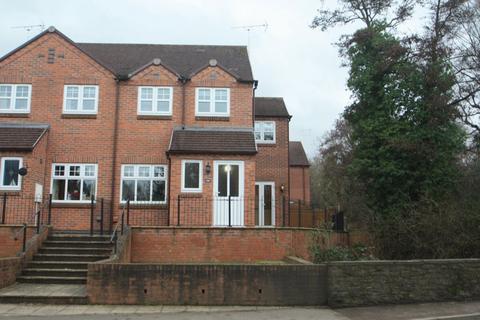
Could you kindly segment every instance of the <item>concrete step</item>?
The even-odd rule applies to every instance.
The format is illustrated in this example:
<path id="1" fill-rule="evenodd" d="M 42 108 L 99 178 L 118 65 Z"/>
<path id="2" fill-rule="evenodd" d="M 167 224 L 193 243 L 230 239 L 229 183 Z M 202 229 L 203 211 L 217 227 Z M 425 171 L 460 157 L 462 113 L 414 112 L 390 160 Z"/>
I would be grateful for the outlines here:
<path id="1" fill-rule="evenodd" d="M 91 235 L 75 234 L 55 234 L 56 233 L 53 234 L 47 238 L 47 240 L 56 241 L 102 241 L 109 242 L 110 240 L 110 236 L 108 235 L 95 235 L 89 236 Z"/>
<path id="2" fill-rule="evenodd" d="M 61 305 L 84 305 L 88 304 L 88 300 L 86 296 L 82 297 L 76 296 L 36 296 L 14 295 L 10 295 L 6 296 L 0 296 L 0 303 L 5 304 L 38 304 Z"/>
<path id="3" fill-rule="evenodd" d="M 86 284 L 87 279 L 85 278 L 87 277 L 65 277 L 43 276 L 26 276 L 22 275 L 18 277 L 17 278 L 17 282 L 22 283 L 48 284 Z"/>
<path id="4" fill-rule="evenodd" d="M 76 269 L 74 270 L 83 269 L 87 269 L 88 267 L 88 263 L 84 262 L 66 261 L 31 261 L 27 266 L 28 268 L 39 269 Z"/>
<path id="5" fill-rule="evenodd" d="M 85 277 L 86 279 L 87 273 L 87 269 L 63 269 L 55 268 L 49 269 L 41 268 L 42 269 L 28 267 L 22 271 L 22 276 L 32 276 L 55 277 L 64 277 L 69 278 L 74 277 Z"/>
<path id="6" fill-rule="evenodd" d="M 40 254 L 34 254 L 33 262 L 41 261 L 62 262 L 81 262 L 85 263 L 97 261 L 106 259 L 110 257 L 110 255 L 100 254 L 47 254 L 44 253 Z"/>
<path id="7" fill-rule="evenodd" d="M 94 254 L 103 255 L 110 255 L 112 251 L 112 248 L 87 248 L 67 247 L 43 247 L 39 249 L 39 253 L 44 254 L 65 254 L 86 255 L 90 255 Z"/>
<path id="8" fill-rule="evenodd" d="M 47 240 L 43 242 L 43 247 L 47 248 L 54 247 L 61 248 L 59 247 L 80 248 L 100 248 L 111 249 L 114 245 L 108 241 L 59 241 Z"/>

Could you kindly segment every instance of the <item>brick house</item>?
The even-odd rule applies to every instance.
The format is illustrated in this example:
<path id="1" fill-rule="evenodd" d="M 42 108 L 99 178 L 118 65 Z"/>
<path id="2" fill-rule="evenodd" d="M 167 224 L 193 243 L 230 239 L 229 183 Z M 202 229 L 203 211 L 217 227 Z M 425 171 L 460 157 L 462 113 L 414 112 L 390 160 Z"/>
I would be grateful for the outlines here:
<path id="1" fill-rule="evenodd" d="M 306 203 L 310 203 L 311 198 L 310 187 L 310 170 L 309 172 L 310 165 L 304 149 L 302 143 L 299 141 L 290 141 L 289 146 L 289 163 L 290 169 L 289 173 L 290 177 L 290 201 L 296 201 L 300 200 Z"/>
<path id="2" fill-rule="evenodd" d="M 253 77 L 246 46 L 202 46 L 76 43 L 54 28 L 50 28 L 0 59 L 0 192 L 8 194 L 10 201 L 29 195 L 43 195 L 44 200 L 51 194 L 52 199 L 51 224 L 58 230 L 84 230 L 89 228 L 91 204 L 94 200 L 102 199 L 116 218 L 128 199 L 132 213 L 130 222 L 141 225 L 260 226 L 280 226 L 286 215 L 284 203 L 288 202 L 290 193 L 289 158 L 289 122 L 291 118 L 282 99 L 254 97 L 258 82 Z M 9 222 L 21 222 L 22 216 L 18 215 Z"/>

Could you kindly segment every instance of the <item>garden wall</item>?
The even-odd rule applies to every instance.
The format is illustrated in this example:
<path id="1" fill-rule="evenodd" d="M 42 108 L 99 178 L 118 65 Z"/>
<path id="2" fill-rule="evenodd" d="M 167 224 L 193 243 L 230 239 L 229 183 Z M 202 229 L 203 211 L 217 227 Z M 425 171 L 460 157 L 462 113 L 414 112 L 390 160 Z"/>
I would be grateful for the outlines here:
<path id="1" fill-rule="evenodd" d="M 15 283 L 17 274 L 19 274 L 22 268 L 22 259 L 19 257 L 11 257 L 9 258 L 0 258 L 0 288 L 3 288 L 12 284 Z"/>
<path id="2" fill-rule="evenodd" d="M 329 305 L 337 307 L 375 305 L 446 301 L 458 301 L 480 298 L 480 259 L 460 259 L 458 260 L 426 260 L 404 261 L 374 261 L 329 263 L 328 267 Z"/>
<path id="3" fill-rule="evenodd" d="M 326 287 L 326 267 L 322 265 L 190 265 L 132 264 L 91 263 L 88 268 L 87 292 L 90 303 L 99 304 L 164 304 L 187 305 L 323 305 L 327 302 Z"/>
<path id="4" fill-rule="evenodd" d="M 131 262 L 138 263 L 192 263 L 215 262 L 248 262 L 281 260 L 288 256 L 296 256 L 307 260 L 311 260 L 309 249 L 312 242 L 313 229 L 301 228 L 228 228 L 172 227 L 131 227 Z M 327 245 L 333 245 L 344 244 L 344 235 L 332 233 Z"/>

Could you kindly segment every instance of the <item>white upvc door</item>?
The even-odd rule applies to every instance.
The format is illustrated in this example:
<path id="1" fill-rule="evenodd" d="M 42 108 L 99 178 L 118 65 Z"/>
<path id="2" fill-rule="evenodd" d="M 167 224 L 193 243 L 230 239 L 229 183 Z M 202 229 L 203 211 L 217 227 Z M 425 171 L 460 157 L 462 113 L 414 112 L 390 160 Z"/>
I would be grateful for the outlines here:
<path id="1" fill-rule="evenodd" d="M 274 182 L 257 182 L 255 185 L 255 222 L 257 226 L 275 226 L 275 186 Z"/>
<path id="2" fill-rule="evenodd" d="M 214 226 L 244 226 L 244 161 L 214 161 L 214 192 L 213 196 L 214 222 Z"/>

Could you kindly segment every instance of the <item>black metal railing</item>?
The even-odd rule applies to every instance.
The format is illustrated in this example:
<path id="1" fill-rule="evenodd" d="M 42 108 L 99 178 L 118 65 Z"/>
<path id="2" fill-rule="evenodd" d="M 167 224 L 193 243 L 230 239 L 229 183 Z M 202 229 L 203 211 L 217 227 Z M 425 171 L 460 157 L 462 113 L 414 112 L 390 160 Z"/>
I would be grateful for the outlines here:
<path id="1" fill-rule="evenodd" d="M 0 195 L 0 201 L 1 215 L 0 224 L 25 224 L 29 226 L 35 225 L 38 234 L 41 225 L 46 225 L 50 223 L 51 213 L 51 197 L 38 197 L 30 195 L 18 194 L 9 194 L 5 193 Z"/>
<path id="2" fill-rule="evenodd" d="M 111 201 L 102 197 L 96 198 L 92 197 L 89 208 L 90 218 L 89 220 L 90 224 L 90 234 L 111 234 L 113 226 L 114 221 L 113 212 L 111 209 Z"/>
<path id="3" fill-rule="evenodd" d="M 127 200 L 123 205 L 122 203 L 119 219 L 118 219 L 116 224 L 111 233 L 110 242 L 114 244 L 114 251 L 113 251 L 116 255 L 117 251 L 119 234 L 121 237 L 127 229 L 129 225 L 130 201 L 131 200 Z"/>

